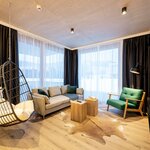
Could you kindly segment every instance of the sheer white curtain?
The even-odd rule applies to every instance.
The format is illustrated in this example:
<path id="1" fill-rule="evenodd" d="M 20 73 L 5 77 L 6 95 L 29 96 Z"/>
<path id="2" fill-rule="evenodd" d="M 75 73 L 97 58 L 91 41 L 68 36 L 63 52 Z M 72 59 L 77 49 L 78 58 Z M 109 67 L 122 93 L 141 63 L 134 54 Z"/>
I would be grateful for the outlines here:
<path id="1" fill-rule="evenodd" d="M 44 79 L 43 77 L 44 82 L 44 86 L 56 86 L 63 85 L 64 81 L 64 48 L 58 47 L 57 47 L 54 45 L 48 44 L 48 43 L 44 45 L 44 52 L 43 67 Z"/>
<path id="2" fill-rule="evenodd" d="M 89 96 L 93 96 L 98 97 L 99 101 L 103 103 L 105 103 L 108 98 L 108 93 L 111 92 L 115 93 L 119 93 L 121 88 L 121 68 L 122 60 L 121 41 L 117 43 L 110 44 L 104 45 L 97 45 L 93 47 L 83 48 L 85 49 L 79 49 L 78 53 L 79 55 L 79 60 L 78 64 L 79 68 L 79 86 L 84 88 L 85 92 L 85 98 Z"/>
<path id="3" fill-rule="evenodd" d="M 42 46 L 42 42 L 39 41 L 35 39 L 20 33 L 18 34 L 18 38 L 19 60 L 19 66 L 23 72 L 29 84 L 30 88 L 37 87 L 41 86 L 40 75 L 41 77 L 40 58 L 41 60 L 40 53 Z"/>
<path id="4" fill-rule="evenodd" d="M 29 36 L 19 32 L 18 35 L 19 55 L 19 66 L 23 72 L 29 84 L 30 88 L 46 87 L 58 85 L 62 85 L 64 81 L 64 48 L 55 45 L 44 41 L 41 41 Z"/>

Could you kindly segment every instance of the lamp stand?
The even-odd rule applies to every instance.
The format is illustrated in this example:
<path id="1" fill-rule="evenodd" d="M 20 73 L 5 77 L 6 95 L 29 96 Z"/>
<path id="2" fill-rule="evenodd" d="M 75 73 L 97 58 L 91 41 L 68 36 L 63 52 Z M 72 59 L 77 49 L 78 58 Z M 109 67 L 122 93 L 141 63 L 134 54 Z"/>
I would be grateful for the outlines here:
<path id="1" fill-rule="evenodd" d="M 134 88 L 134 74 L 132 74 L 131 79 L 131 88 Z"/>

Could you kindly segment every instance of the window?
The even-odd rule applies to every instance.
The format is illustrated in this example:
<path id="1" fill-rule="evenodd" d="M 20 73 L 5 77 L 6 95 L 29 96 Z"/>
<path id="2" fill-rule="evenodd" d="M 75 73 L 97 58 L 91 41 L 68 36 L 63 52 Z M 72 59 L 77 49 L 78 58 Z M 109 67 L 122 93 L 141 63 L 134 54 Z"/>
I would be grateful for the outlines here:
<path id="1" fill-rule="evenodd" d="M 92 96 L 98 97 L 99 101 L 101 102 L 105 102 L 108 98 L 108 93 L 110 92 L 117 93 L 120 91 L 121 85 L 121 66 L 120 66 L 122 59 L 121 61 L 121 56 L 120 43 L 114 43 L 116 44 L 104 45 L 98 45 L 94 47 L 89 48 L 79 49 L 79 63 L 79 86 L 84 88 L 85 92 L 85 97 Z"/>
<path id="2" fill-rule="evenodd" d="M 45 46 L 44 64 L 45 67 L 46 65 L 44 72 L 44 85 L 48 87 L 48 86 L 52 86 L 63 85 L 64 81 L 64 50 L 63 52 L 62 48 L 58 48 L 58 47 L 47 44 Z"/>
<path id="3" fill-rule="evenodd" d="M 58 85 L 62 85 L 64 80 L 63 79 L 64 74 L 63 70 L 64 58 L 64 48 L 61 48 L 56 46 L 33 38 L 25 35 L 21 33 L 20 32 L 18 37 L 19 45 L 19 66 L 23 72 L 28 82 L 31 89 L 33 88 L 42 87 L 46 87 Z"/>

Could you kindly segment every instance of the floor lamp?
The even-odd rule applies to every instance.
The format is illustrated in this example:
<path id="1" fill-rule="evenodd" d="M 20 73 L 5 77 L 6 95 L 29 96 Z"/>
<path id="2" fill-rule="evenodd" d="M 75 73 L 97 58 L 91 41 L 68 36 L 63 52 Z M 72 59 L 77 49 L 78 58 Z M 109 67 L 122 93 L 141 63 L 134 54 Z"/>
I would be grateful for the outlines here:
<path id="1" fill-rule="evenodd" d="M 138 63 L 136 66 L 130 69 L 130 71 L 132 74 L 132 88 L 134 88 L 133 78 L 133 74 L 139 75 L 140 74 L 140 70 L 139 65 Z M 150 98 L 148 98 L 148 105 L 147 112 L 148 116 L 149 128 L 149 132 L 150 130 Z"/>
<path id="2" fill-rule="evenodd" d="M 139 64 L 135 65 L 137 66 L 131 68 L 130 71 L 132 73 L 132 77 L 131 81 L 132 79 L 132 83 L 131 87 L 134 88 L 134 82 L 133 78 L 134 74 L 137 75 L 141 74 L 140 73 L 140 71 Z"/>

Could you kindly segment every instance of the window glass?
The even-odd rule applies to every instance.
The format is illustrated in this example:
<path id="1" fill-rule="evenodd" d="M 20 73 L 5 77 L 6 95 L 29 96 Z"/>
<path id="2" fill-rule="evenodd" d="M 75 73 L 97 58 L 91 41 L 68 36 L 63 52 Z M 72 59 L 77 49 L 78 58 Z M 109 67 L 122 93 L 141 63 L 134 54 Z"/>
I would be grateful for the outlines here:
<path id="1" fill-rule="evenodd" d="M 64 66 L 63 68 L 64 62 L 64 48 L 55 46 L 55 45 L 43 42 L 44 41 L 37 40 L 31 37 L 25 35 L 21 33 L 20 32 L 18 37 L 19 49 L 19 66 L 23 72 L 28 82 L 31 89 L 33 88 L 46 87 L 58 85 L 63 85 L 64 79 Z"/>
<path id="2" fill-rule="evenodd" d="M 78 64 L 79 68 L 79 86 L 84 88 L 85 92 L 85 98 L 89 96 L 94 96 L 98 98 L 100 102 L 106 102 L 108 98 L 108 93 L 112 92 L 114 93 L 118 93 L 120 92 L 121 84 L 121 76 L 120 78 L 121 67 L 120 65 L 122 60 L 121 59 L 120 55 L 121 55 L 120 43 L 115 43 L 115 44 L 99 46 L 92 47 L 83 49 L 79 49 L 79 60 Z"/>

